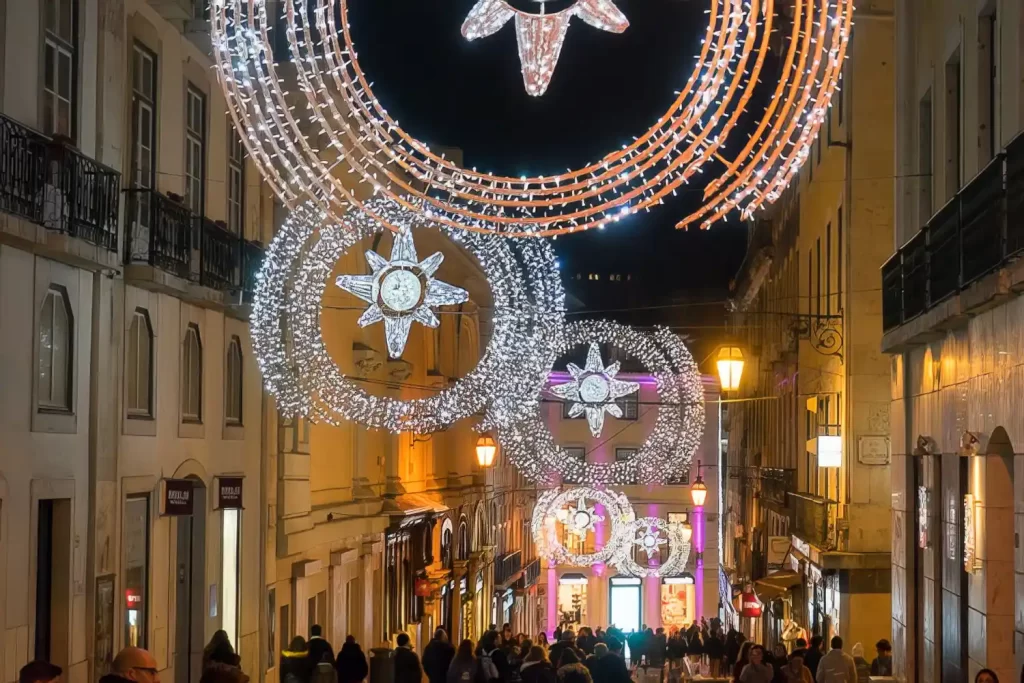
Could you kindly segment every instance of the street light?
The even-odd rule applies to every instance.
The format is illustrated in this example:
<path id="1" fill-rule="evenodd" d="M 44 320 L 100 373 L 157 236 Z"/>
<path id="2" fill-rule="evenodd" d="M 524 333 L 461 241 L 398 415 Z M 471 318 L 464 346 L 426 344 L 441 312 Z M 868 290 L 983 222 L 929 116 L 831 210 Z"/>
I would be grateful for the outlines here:
<path id="1" fill-rule="evenodd" d="M 699 621 L 703 615 L 703 596 L 704 590 L 703 555 L 705 544 L 704 509 L 708 491 L 701 474 L 701 464 L 698 460 L 697 467 L 697 476 L 691 488 L 691 495 L 694 506 L 693 513 L 693 536 L 696 553 L 695 560 L 696 571 L 695 584 L 695 600 L 696 604 L 695 614 Z"/>
<path id="2" fill-rule="evenodd" d="M 698 470 L 696 479 L 691 488 L 691 495 L 694 506 L 698 508 L 703 508 L 705 504 L 708 491 L 707 487 L 700 473 L 700 461 L 698 461 L 697 471 Z"/>
<path id="3" fill-rule="evenodd" d="M 739 347 L 733 346 L 725 346 L 718 351 L 717 364 L 721 387 L 722 391 L 736 391 L 739 387 L 744 365 L 743 353 Z"/>
<path id="4" fill-rule="evenodd" d="M 481 468 L 488 468 L 492 466 L 494 461 L 497 450 L 497 445 L 494 439 L 488 435 L 483 435 L 478 438 L 476 446 L 476 452 L 478 463 Z"/>

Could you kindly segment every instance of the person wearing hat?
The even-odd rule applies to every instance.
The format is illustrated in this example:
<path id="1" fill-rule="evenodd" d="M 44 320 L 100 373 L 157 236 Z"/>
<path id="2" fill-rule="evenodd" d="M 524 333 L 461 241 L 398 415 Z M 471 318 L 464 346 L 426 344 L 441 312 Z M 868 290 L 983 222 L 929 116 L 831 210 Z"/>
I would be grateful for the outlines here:
<path id="1" fill-rule="evenodd" d="M 871 662 L 870 672 L 872 676 L 893 676 L 892 651 L 892 647 L 889 641 L 883 638 L 876 643 L 876 647 L 877 657 Z"/>
<path id="2" fill-rule="evenodd" d="M 19 670 L 19 683 L 50 683 L 57 680 L 61 677 L 62 671 L 61 667 L 42 660 L 36 660 L 27 664 Z"/>

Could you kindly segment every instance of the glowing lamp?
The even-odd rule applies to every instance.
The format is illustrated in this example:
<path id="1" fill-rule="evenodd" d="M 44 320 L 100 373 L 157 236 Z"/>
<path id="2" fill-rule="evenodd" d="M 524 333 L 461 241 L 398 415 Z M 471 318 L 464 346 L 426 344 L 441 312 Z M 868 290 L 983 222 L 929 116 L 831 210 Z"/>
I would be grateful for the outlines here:
<path id="1" fill-rule="evenodd" d="M 722 391 L 734 391 L 738 389 L 740 384 L 744 363 L 742 350 L 738 347 L 734 346 L 720 348 L 717 359 L 717 365 Z"/>
<path id="2" fill-rule="evenodd" d="M 842 437 L 833 435 L 819 435 L 817 438 L 817 445 L 818 467 L 837 468 L 841 467 L 842 457 Z"/>
<path id="3" fill-rule="evenodd" d="M 689 543 L 692 537 L 693 531 L 692 527 L 688 524 L 682 526 L 682 537 L 685 543 Z"/>
<path id="4" fill-rule="evenodd" d="M 698 465 L 698 474 L 694 483 L 691 488 L 691 494 L 694 507 L 703 508 L 708 492 L 707 487 L 702 477 L 699 473 L 699 463 Z"/>
<path id="5" fill-rule="evenodd" d="M 478 438 L 476 446 L 476 452 L 478 463 L 482 468 L 488 468 L 492 466 L 494 461 L 497 450 L 497 445 L 494 439 L 488 435 L 484 435 Z"/>

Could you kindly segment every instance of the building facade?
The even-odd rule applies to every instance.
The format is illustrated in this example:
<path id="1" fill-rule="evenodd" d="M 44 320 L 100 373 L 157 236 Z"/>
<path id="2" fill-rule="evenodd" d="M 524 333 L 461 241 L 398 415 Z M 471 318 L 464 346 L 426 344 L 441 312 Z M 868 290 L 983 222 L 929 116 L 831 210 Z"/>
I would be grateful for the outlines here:
<path id="1" fill-rule="evenodd" d="M 873 644 L 890 633 L 887 608 L 890 600 L 888 363 L 876 344 L 881 335 L 880 296 L 873 272 L 887 259 L 885 244 L 892 236 L 893 193 L 890 181 L 893 150 L 893 19 L 891 2 L 859 3 L 842 83 L 799 176 L 769 214 L 751 223 L 748 252 L 733 289 L 733 333 L 746 358 L 741 388 L 729 410 L 729 442 L 725 479 L 731 565 L 734 590 L 758 595 L 761 606 L 749 610 L 741 623 L 748 634 L 767 644 L 802 636 L 839 634 L 849 643 Z"/>
<path id="2" fill-rule="evenodd" d="M 893 573 L 892 625 L 898 677 L 907 681 L 971 679 L 982 666 L 995 670 L 1000 678 L 1015 680 L 1024 662 L 1024 559 L 1018 539 L 1024 526 L 1024 456 L 1019 455 L 1024 432 L 1016 397 L 1021 391 L 1021 268 L 1024 173 L 1024 90 L 1020 83 L 1024 60 L 1020 49 L 1023 14 L 1020 3 L 997 0 L 986 3 L 897 2 L 897 52 L 895 252 L 881 271 L 885 335 L 881 346 L 891 359 L 891 394 Z"/>

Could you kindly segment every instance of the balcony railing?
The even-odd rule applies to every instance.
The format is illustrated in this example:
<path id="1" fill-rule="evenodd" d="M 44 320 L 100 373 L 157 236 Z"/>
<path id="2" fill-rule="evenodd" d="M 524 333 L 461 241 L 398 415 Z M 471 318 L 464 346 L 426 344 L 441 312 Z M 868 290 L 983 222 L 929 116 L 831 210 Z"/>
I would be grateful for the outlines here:
<path id="1" fill-rule="evenodd" d="M 796 469 L 760 468 L 761 480 L 761 486 L 760 497 L 764 500 L 782 507 L 789 505 L 787 495 L 796 488 Z"/>
<path id="2" fill-rule="evenodd" d="M 528 588 L 536 584 L 539 580 L 541 569 L 541 563 L 539 558 L 529 563 L 524 570 L 524 587 Z"/>
<path id="3" fill-rule="evenodd" d="M 126 242 L 125 263 L 145 263 L 187 280 L 221 291 L 241 290 L 244 294 L 253 292 L 256 273 L 262 264 L 263 249 L 260 244 L 245 240 L 208 218 L 195 216 L 185 205 L 152 189 L 134 188 L 128 190 L 127 222 L 130 234 Z"/>
<path id="4" fill-rule="evenodd" d="M 833 549 L 835 537 L 831 532 L 831 518 L 837 504 L 833 501 L 808 494 L 789 492 L 789 502 L 792 512 L 792 532 L 800 539 L 821 549 Z"/>
<path id="5" fill-rule="evenodd" d="M 120 195 L 120 174 L 88 157 L 62 142 L 51 139 L 13 120 L 0 115 L 0 210 L 19 216 L 53 231 L 74 236 L 111 251 L 117 251 L 117 231 Z"/>
<path id="6" fill-rule="evenodd" d="M 517 551 L 498 556 L 495 560 L 494 565 L 494 586 L 497 587 L 503 586 L 513 579 L 522 569 L 522 564 L 521 560 L 522 556 L 521 551 Z"/>
<path id="7" fill-rule="evenodd" d="M 888 331 L 916 317 L 1024 252 L 1024 135 L 1020 135 L 944 206 L 903 246 L 882 267 L 883 328 Z"/>

